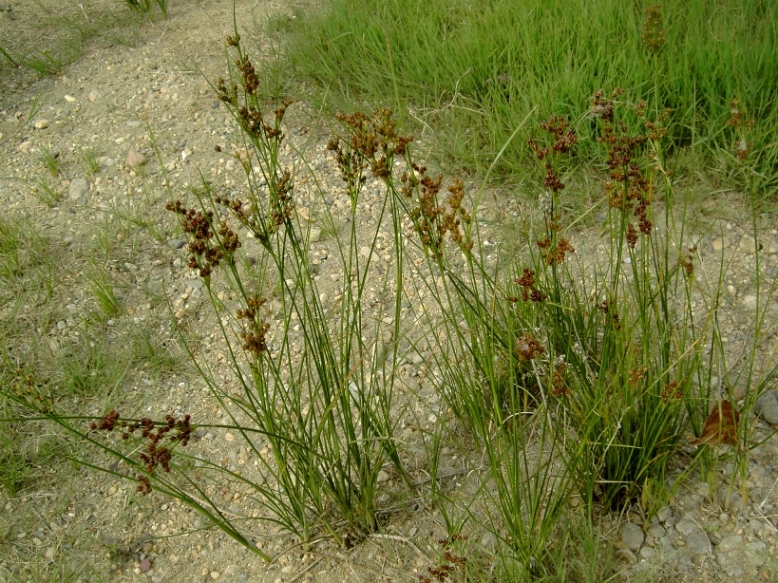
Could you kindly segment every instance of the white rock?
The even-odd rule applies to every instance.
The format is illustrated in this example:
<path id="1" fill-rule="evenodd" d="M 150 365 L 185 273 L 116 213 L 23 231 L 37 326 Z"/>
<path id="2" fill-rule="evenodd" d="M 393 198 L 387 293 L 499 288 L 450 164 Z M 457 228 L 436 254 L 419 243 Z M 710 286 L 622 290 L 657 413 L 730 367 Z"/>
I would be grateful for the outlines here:
<path id="1" fill-rule="evenodd" d="M 83 178 L 76 178 L 71 181 L 69 187 L 69 198 L 72 200 L 78 200 L 85 196 L 89 189 L 89 184 L 87 180 Z"/>
<path id="2" fill-rule="evenodd" d="M 65 100 L 71 103 L 73 103 L 77 101 L 77 99 L 73 96 L 66 94 L 64 97 Z"/>
<path id="3" fill-rule="evenodd" d="M 37 129 L 45 129 L 49 127 L 50 123 L 48 120 L 44 119 L 39 119 L 34 122 L 34 128 Z"/>

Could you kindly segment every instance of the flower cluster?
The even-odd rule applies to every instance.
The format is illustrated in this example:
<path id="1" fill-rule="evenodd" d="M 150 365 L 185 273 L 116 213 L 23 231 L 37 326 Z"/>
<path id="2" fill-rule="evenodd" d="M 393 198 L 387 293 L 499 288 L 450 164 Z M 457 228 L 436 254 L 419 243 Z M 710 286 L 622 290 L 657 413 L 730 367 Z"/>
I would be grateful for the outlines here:
<path id="1" fill-rule="evenodd" d="M 522 276 L 518 278 L 514 278 L 514 282 L 522 288 L 521 293 L 522 298 L 525 302 L 529 300 L 533 302 L 541 302 L 545 300 L 547 296 L 536 288 L 535 272 L 524 267 Z"/>
<path id="2" fill-rule="evenodd" d="M 622 91 L 618 89 L 611 94 L 610 99 L 602 99 L 602 90 L 596 91 L 591 110 L 601 112 L 600 117 L 603 121 L 602 136 L 597 139 L 608 146 L 607 163 L 610 178 L 605 183 L 604 188 L 610 207 L 619 209 L 626 214 L 631 212 L 638 222 L 637 231 L 631 222 L 627 226 L 627 240 L 630 247 L 634 248 L 638 239 L 638 231 L 646 236 L 651 234 L 653 224 L 648 215 L 648 208 L 652 200 L 653 186 L 650 180 L 645 177 L 643 170 L 637 159 L 643 145 L 646 140 L 646 136 L 632 136 L 627 133 L 625 125 L 614 123 L 614 100 Z M 653 132 L 659 131 L 658 126 L 653 125 Z"/>
<path id="3" fill-rule="evenodd" d="M 241 332 L 240 335 L 244 342 L 243 349 L 257 356 L 266 351 L 267 351 L 266 335 L 270 327 L 268 323 L 260 316 L 259 311 L 266 302 L 266 298 L 261 298 L 257 295 L 247 298 L 247 306 L 245 310 L 239 310 L 235 313 L 238 319 L 245 319 L 248 324 L 248 331 Z"/>
<path id="4" fill-rule="evenodd" d="M 748 158 L 749 150 L 748 145 L 747 134 L 754 124 L 753 120 L 744 121 L 740 105 L 739 100 L 733 99 L 731 103 L 730 117 L 727 121 L 725 126 L 734 128 L 739 133 L 736 148 L 736 157 L 740 160 L 744 160 Z"/>
<path id="5" fill-rule="evenodd" d="M 222 260 L 226 260 L 228 264 L 232 264 L 235 252 L 241 245 L 239 238 L 228 226 L 225 221 L 221 221 L 215 231 L 213 211 L 204 212 L 185 208 L 180 200 L 166 204 L 166 209 L 177 214 L 182 217 L 182 228 L 191 238 L 188 248 L 190 255 L 188 266 L 192 269 L 198 271 L 200 276 L 204 278 L 209 278 L 214 268 L 218 266 Z"/>
<path id="6" fill-rule="evenodd" d="M 121 419 L 120 414 L 113 409 L 97 422 L 92 422 L 89 427 L 93 431 L 104 431 L 109 433 L 118 428 L 122 430 L 122 440 L 129 440 L 130 436 L 140 429 L 141 438 L 147 442 L 145 449 L 138 455 L 145 466 L 146 475 L 137 475 L 139 483 L 137 491 L 143 493 L 150 493 L 152 488 L 148 477 L 160 466 L 167 474 L 170 470 L 170 463 L 172 459 L 172 453 L 169 447 L 161 445 L 166 438 L 169 443 L 177 443 L 185 447 L 191 438 L 192 428 L 190 424 L 190 415 L 186 415 L 182 418 L 178 419 L 171 415 L 166 415 L 164 424 L 157 424 L 149 418 L 143 418 L 138 421 L 130 422 Z"/>
<path id="7" fill-rule="evenodd" d="M 541 357 L 545 352 L 545 348 L 538 339 L 534 338 L 531 334 L 527 333 L 516 341 L 515 349 L 519 356 L 520 361 L 528 361 Z"/>
<path id="8" fill-rule="evenodd" d="M 663 47 L 666 41 L 666 36 L 663 23 L 663 18 L 660 4 L 653 4 L 645 9 L 645 17 L 641 37 L 650 53 L 656 56 L 660 54 Z"/>
<path id="9" fill-rule="evenodd" d="M 442 187 L 443 178 L 440 174 L 435 180 L 427 174 L 427 167 L 412 163 L 412 172 L 404 172 L 401 178 L 403 185 L 401 192 L 407 199 L 416 195 L 417 205 L 408 212 L 423 246 L 438 258 L 442 257 L 444 240 L 446 233 L 466 252 L 472 250 L 473 242 L 462 228 L 462 224 L 469 224 L 472 219 L 471 215 L 462 205 L 465 193 L 464 186 L 461 180 L 455 178 L 447 189 L 449 194 L 443 206 L 438 203 L 438 196 Z"/>

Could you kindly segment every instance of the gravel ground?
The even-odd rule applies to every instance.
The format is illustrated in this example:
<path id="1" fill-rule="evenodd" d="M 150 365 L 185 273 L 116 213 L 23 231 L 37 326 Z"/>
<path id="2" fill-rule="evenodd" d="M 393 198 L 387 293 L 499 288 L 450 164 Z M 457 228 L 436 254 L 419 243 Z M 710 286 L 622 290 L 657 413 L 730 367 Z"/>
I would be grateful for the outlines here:
<path id="1" fill-rule="evenodd" d="M 239 144 L 232 119 L 206 82 L 224 71 L 223 38 L 231 32 L 232 2 L 171 0 L 170 19 L 142 28 L 133 46 L 94 46 L 60 74 L 29 83 L 5 67 L 0 105 L 0 202 L 7 217 L 27 216 L 36 231 L 52 239 L 56 253 L 74 269 L 73 281 L 62 281 L 60 314 L 45 335 L 52 352 L 79 330 L 90 302 L 79 261 L 103 252 L 106 268 L 126 286 L 124 319 L 149 325 L 160 337 L 172 337 L 171 318 L 186 324 L 199 354 L 218 364 L 226 361 L 201 281 L 187 271 L 184 240 L 166 205 L 165 175 L 175 194 L 200 181 L 200 174 L 226 190 L 241 189 L 243 172 L 233 159 L 213 149 L 218 144 L 225 153 Z M 391 519 L 384 532 L 347 551 L 324 543 L 309 551 L 294 547 L 269 566 L 214 529 L 193 530 L 206 526 L 196 514 L 159 496 L 136 498 L 133 486 L 79 469 L 51 486 L 1 498 L 0 581 L 39 581 L 73 563 L 90 567 L 81 577 L 117 581 L 364 581 L 370 579 L 413 581 L 434 562 L 436 540 L 444 536 L 441 518 L 423 502 Z M 761 400 L 762 418 L 755 423 L 754 443 L 765 440 L 748 458 L 748 498 L 728 486 L 734 469 L 725 460 L 707 483 L 692 475 L 649 525 L 634 513 L 606 520 L 605 528 L 630 580 L 643 571 L 658 580 L 724 581 L 730 579 L 774 581 L 778 576 L 778 491 L 778 442 L 771 423 L 778 423 L 778 393 L 771 391 Z M 720 194 L 701 203 L 694 224 L 711 230 L 701 239 L 700 258 L 712 266 L 721 255 L 732 257 L 721 314 L 732 356 L 748 343 L 756 297 L 753 280 L 755 244 L 736 198 Z M 303 173 L 297 185 L 298 210 L 315 221 L 325 203 L 337 217 L 347 217 L 348 199 L 330 153 L 325 147 L 327 137 L 299 104 L 291 108 L 285 162 L 295 163 L 301 150 L 328 195 L 323 202 Z M 154 415 L 194 413 L 218 421 L 222 414 L 197 376 L 181 373 L 156 376 L 139 371 L 124 390 L 123 403 L 139 403 Z M 417 355 L 400 364 L 409 399 L 419 395 L 424 402 L 408 415 L 435 423 L 436 397 L 424 379 L 424 358 Z M 230 468 L 252 464 L 234 435 L 215 431 L 199 434 L 195 447 L 208 448 Z M 326 236 L 311 246 L 326 300 L 335 301 L 343 282 L 329 260 L 335 250 Z M 778 270 L 778 233 L 765 215 L 760 244 L 765 281 L 773 280 Z M 515 196 L 506 204 L 486 203 L 480 216 L 508 227 L 529 209 Z M 238 0 L 239 22 L 286 10 L 283 2 Z M 255 536 L 262 549 L 275 555 L 295 542 L 278 530 L 258 528 Z M 441 464 L 452 478 L 451 488 L 468 489 L 462 456 L 446 449 Z M 47 176 L 44 153 L 56 156 L 61 173 L 46 180 L 61 199 L 50 206 L 43 204 L 39 178 Z M 373 222 L 382 192 L 377 182 L 367 185 L 362 216 L 366 226 Z M 375 298 L 392 260 L 385 248 L 377 247 Z M 241 491 L 218 492 L 227 508 L 250 513 Z M 576 233 L 575 247 L 597 254 L 595 229 Z M 33 16 L 17 6 L 14 26 L 30 26 Z M 173 315 L 152 301 L 152 289 L 170 299 Z M 88 171 L 81 151 L 91 150 L 98 171 Z M 40 95 L 41 108 L 33 120 L 26 119 L 36 95 Z M 501 227 L 486 235 L 500 250 Z M 417 438 L 401 424 L 401 438 L 411 443 Z M 381 477 L 387 492 L 392 492 L 392 476 Z M 773 355 L 769 337 L 763 343 L 766 358 Z M 775 326 L 775 304 L 768 308 L 768 321 Z M 3 35 L 8 34 L 10 21 L 0 19 Z M 245 253 L 257 253 L 247 240 Z"/>

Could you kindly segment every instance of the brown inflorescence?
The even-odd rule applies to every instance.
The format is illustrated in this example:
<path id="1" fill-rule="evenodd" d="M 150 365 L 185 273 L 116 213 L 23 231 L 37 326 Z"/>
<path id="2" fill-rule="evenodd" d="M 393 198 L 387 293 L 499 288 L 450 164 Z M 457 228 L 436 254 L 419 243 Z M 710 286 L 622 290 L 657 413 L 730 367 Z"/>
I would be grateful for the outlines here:
<path id="1" fill-rule="evenodd" d="M 689 248 L 687 252 L 686 256 L 682 256 L 679 260 L 679 263 L 684 270 L 687 277 L 692 277 L 694 273 L 694 255 L 697 251 L 697 245 Z"/>
<path id="2" fill-rule="evenodd" d="M 660 4 L 654 4 L 649 6 L 645 10 L 645 18 L 643 22 L 643 29 L 641 37 L 650 53 L 654 55 L 659 55 L 666 41 L 666 36 L 663 23 L 663 18 Z"/>
<path id="3" fill-rule="evenodd" d="M 182 228 L 191 238 L 188 248 L 190 255 L 188 266 L 197 271 L 202 278 L 209 278 L 213 269 L 219 265 L 223 259 L 232 264 L 235 252 L 241 245 L 239 238 L 228 226 L 225 221 L 220 222 L 216 232 L 219 237 L 214 236 L 213 225 L 214 218 L 212 210 L 205 213 L 184 207 L 180 200 L 166 204 L 166 209 L 180 215 L 182 219 Z"/>
<path id="4" fill-rule="evenodd" d="M 529 361 L 537 358 L 541 356 L 545 353 L 545 348 L 538 339 L 534 338 L 531 334 L 527 333 L 516 341 L 516 345 L 515 347 L 521 361 Z"/>
<path id="5" fill-rule="evenodd" d="M 550 237 L 546 237 L 545 239 L 535 242 L 541 250 L 541 254 L 546 264 L 550 266 L 555 264 L 560 265 L 564 260 L 567 254 L 576 252 L 574 248 L 567 239 L 563 237 L 558 239 L 554 245 Z"/>
<path id="6" fill-rule="evenodd" d="M 248 323 L 248 330 L 239 333 L 244 342 L 243 346 L 244 350 L 253 354 L 258 357 L 262 353 L 267 351 L 266 335 L 270 327 L 266 320 L 258 313 L 266 302 L 266 298 L 261 298 L 256 294 L 247 299 L 247 306 L 245 310 L 239 310 L 235 313 L 238 319 L 245 319 Z"/>
<path id="7" fill-rule="evenodd" d="M 522 288 L 521 294 L 524 301 L 541 302 L 545 300 L 547 296 L 536 288 L 535 271 L 524 268 L 522 276 L 514 279 L 514 282 Z"/>
<path id="8" fill-rule="evenodd" d="M 683 379 L 680 381 L 674 380 L 665 385 L 661 395 L 662 402 L 665 404 L 671 400 L 680 400 L 683 396 Z"/>
<path id="9" fill-rule="evenodd" d="M 636 159 L 646 141 L 647 136 L 632 136 L 628 134 L 625 125 L 614 121 L 614 100 L 622 91 L 617 89 L 611 95 L 611 99 L 602 99 L 602 90 L 596 91 L 591 110 L 602 112 L 599 116 L 603 121 L 602 136 L 597 139 L 608 146 L 607 163 L 609 170 L 609 179 L 603 185 L 610 207 L 619 209 L 625 213 L 630 213 L 637 219 L 637 231 L 630 221 L 627 226 L 627 241 L 630 247 L 634 248 L 638 240 L 638 231 L 646 236 L 651 234 L 653 227 L 648 211 L 653 195 L 653 186 L 651 181 L 645 177 L 643 170 Z M 649 139 L 658 140 L 666 135 L 666 131 L 661 124 L 666 122 L 669 112 L 666 111 L 657 123 L 645 121 L 645 103 L 641 101 L 636 110 L 637 114 L 643 118 Z"/>
<path id="10" fill-rule="evenodd" d="M 565 381 L 566 363 L 561 363 L 556 366 L 551 376 L 552 389 L 551 394 L 559 397 L 572 395 L 572 393 L 569 387 Z"/>
<path id="11" fill-rule="evenodd" d="M 164 424 L 157 424 L 149 418 L 143 418 L 138 421 L 128 422 L 122 419 L 117 411 L 113 410 L 108 413 L 98 422 L 92 422 L 89 428 L 93 431 L 101 431 L 110 432 L 119 427 L 122 431 L 122 439 L 126 441 L 131 435 L 140 429 L 141 437 L 147 442 L 145 450 L 138 455 L 145 466 L 146 475 L 138 475 L 138 484 L 137 491 L 143 493 L 150 493 L 152 488 L 148 476 L 152 474 L 157 467 L 161 466 L 165 472 L 169 472 L 172 453 L 169 447 L 161 445 L 164 440 L 186 446 L 191 439 L 192 429 L 190 422 L 190 415 L 185 415 L 181 420 L 171 415 L 166 415 Z"/>

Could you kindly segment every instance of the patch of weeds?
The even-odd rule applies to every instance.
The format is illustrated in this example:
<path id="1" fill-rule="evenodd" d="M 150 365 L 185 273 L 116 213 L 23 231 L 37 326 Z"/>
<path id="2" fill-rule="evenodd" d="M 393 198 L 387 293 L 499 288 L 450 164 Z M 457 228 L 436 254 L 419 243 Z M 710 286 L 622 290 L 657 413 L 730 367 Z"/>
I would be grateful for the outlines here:
<path id="1" fill-rule="evenodd" d="M 0 46 L 0 54 L 1 54 L 10 62 L 16 67 L 19 68 L 21 65 L 21 63 L 17 62 L 7 50 L 1 45 Z"/>
<path id="2" fill-rule="evenodd" d="M 56 208 L 62 199 L 62 194 L 48 183 L 46 179 L 42 177 L 36 179 L 36 185 L 31 192 L 37 200 L 49 208 Z"/>
<path id="3" fill-rule="evenodd" d="M 116 317 L 121 311 L 121 305 L 115 293 L 114 288 L 106 275 L 102 273 L 96 273 L 88 277 L 89 288 L 99 308 L 99 320 L 105 320 Z"/>
<path id="4" fill-rule="evenodd" d="M 66 64 L 66 60 L 59 56 L 44 50 L 44 51 L 26 56 L 21 59 L 21 63 L 26 67 L 35 71 L 42 76 L 50 76 L 59 72 Z"/>
<path id="5" fill-rule="evenodd" d="M 124 0 L 125 4 L 132 10 L 144 14 L 151 14 L 155 6 L 159 9 L 164 19 L 167 19 L 167 0 Z"/>
<path id="6" fill-rule="evenodd" d="M 93 148 L 78 147 L 78 153 L 81 164 L 85 174 L 91 178 L 95 176 L 100 171 L 100 167 L 98 163 Z"/>
<path id="7" fill-rule="evenodd" d="M 41 148 L 41 154 L 40 158 L 45 168 L 51 176 L 55 178 L 59 177 L 61 169 L 60 164 L 60 151 L 51 151 L 45 148 Z"/>

